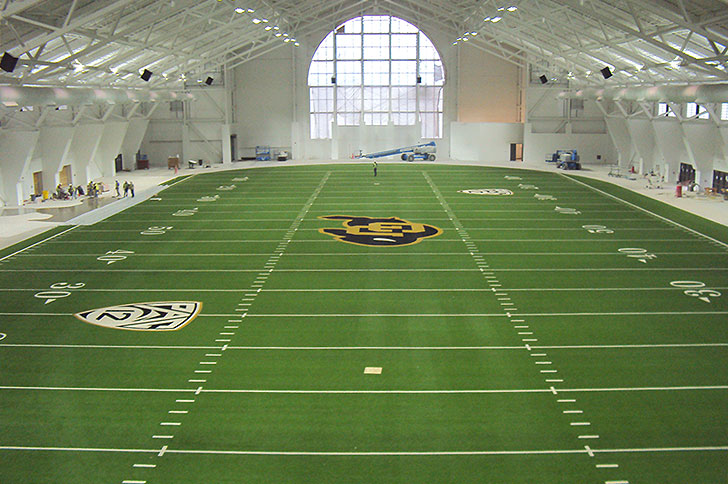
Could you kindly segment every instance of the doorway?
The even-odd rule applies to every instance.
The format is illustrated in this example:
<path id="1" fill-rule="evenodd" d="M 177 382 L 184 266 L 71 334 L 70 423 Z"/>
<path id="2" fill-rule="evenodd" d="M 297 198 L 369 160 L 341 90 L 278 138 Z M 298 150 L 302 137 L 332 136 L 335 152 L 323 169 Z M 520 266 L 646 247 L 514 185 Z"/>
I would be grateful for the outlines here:
<path id="1" fill-rule="evenodd" d="M 33 180 L 34 194 L 38 196 L 42 195 L 43 189 L 42 171 L 38 171 L 33 173 Z"/>
<path id="2" fill-rule="evenodd" d="M 510 161 L 523 161 L 523 143 L 510 143 Z"/>
<path id="3" fill-rule="evenodd" d="M 690 164 L 684 163 L 680 163 L 680 172 L 678 182 L 681 183 L 691 183 L 695 182 L 696 177 L 695 168 Z"/>
<path id="4" fill-rule="evenodd" d="M 66 186 L 70 184 L 72 180 L 71 165 L 64 165 L 59 174 L 59 181 L 61 185 L 65 187 Z"/>

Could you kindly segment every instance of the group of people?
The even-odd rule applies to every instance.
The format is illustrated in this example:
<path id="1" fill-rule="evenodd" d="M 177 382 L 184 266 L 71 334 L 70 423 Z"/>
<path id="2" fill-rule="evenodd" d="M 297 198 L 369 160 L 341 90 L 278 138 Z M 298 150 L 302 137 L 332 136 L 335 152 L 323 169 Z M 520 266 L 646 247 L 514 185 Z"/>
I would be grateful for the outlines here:
<path id="1" fill-rule="evenodd" d="M 103 193 L 104 185 L 100 182 L 89 181 L 85 192 L 84 187 L 80 185 L 75 187 L 70 183 L 66 188 L 61 184 L 57 185 L 56 190 L 53 194 L 53 199 L 66 200 L 75 199 L 86 194 L 92 198 L 97 198 Z M 116 193 L 116 197 L 123 198 L 128 196 L 135 197 L 135 188 L 133 182 L 128 181 L 124 181 L 122 186 L 117 179 L 115 185 Z M 123 197 L 120 192 L 123 187 Z"/>
<path id="2" fill-rule="evenodd" d="M 121 186 L 118 180 L 116 180 L 115 185 L 116 197 L 124 198 L 130 195 L 132 198 L 135 195 L 133 182 L 124 181 L 123 186 L 123 193 L 124 191 L 123 197 L 121 196 L 120 189 Z"/>
<path id="3" fill-rule="evenodd" d="M 94 198 L 98 198 L 103 192 L 103 184 L 100 182 L 96 182 L 90 181 L 87 186 L 87 190 L 88 196 Z"/>
<path id="4" fill-rule="evenodd" d="M 64 185 L 58 184 L 55 192 L 52 197 L 59 200 L 66 200 L 75 199 L 79 196 L 84 196 L 84 191 L 82 186 L 75 187 L 71 184 L 68 185 L 67 189 L 62 186 Z"/>

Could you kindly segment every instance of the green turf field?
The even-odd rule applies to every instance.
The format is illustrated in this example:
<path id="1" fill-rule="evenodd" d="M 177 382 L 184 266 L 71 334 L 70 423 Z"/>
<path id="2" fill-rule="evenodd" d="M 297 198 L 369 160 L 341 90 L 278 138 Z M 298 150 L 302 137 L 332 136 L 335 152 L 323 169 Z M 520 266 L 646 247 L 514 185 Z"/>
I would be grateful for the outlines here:
<path id="1" fill-rule="evenodd" d="M 151 199 L 92 226 L 65 227 L 0 252 L 0 483 L 455 483 L 728 483 L 728 231 L 723 227 L 605 183 L 572 176 L 521 170 L 402 163 L 380 164 L 377 178 L 363 164 L 284 167 L 209 173 L 181 179 Z M 459 190 L 502 189 L 487 194 Z"/>

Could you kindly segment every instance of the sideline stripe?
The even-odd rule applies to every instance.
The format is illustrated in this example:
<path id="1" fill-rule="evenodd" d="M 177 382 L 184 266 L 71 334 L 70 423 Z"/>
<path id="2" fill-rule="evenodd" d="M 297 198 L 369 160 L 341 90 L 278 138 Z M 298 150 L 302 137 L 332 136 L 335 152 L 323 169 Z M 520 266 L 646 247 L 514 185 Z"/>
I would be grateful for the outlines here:
<path id="1" fill-rule="evenodd" d="M 46 238 L 42 240 L 6 256 L 0 258 L 0 262 L 1 262 L 12 257 L 25 251 L 41 244 L 45 242 L 60 236 L 79 227 L 76 225 L 67 229 L 52 236 Z"/>
<path id="2" fill-rule="evenodd" d="M 357 313 L 331 313 L 327 314 L 299 313 L 255 314 L 247 313 L 247 317 L 294 317 L 298 318 L 311 317 L 319 318 L 330 317 L 442 317 L 507 317 L 507 315 L 499 313 L 474 313 L 452 314 L 436 314 L 384 313 L 365 314 Z M 728 314 L 728 311 L 679 311 L 675 312 L 665 311 L 656 311 L 652 312 L 602 312 L 558 313 L 518 313 L 519 316 L 534 317 L 549 317 L 556 316 L 560 317 L 579 316 L 623 316 L 666 315 L 715 315 Z M 73 316 L 73 313 L 34 313 L 12 312 L 0 312 L 0 316 Z M 221 314 L 201 314 L 196 317 L 238 317 L 240 313 L 223 313 Z"/>
<path id="3" fill-rule="evenodd" d="M 327 253 L 303 252 L 294 252 L 286 253 L 287 257 L 409 257 L 432 256 L 461 256 L 466 257 L 470 256 L 482 262 L 484 256 L 545 256 L 549 257 L 562 256 L 572 257 L 585 256 L 604 256 L 625 257 L 625 254 L 614 252 L 504 252 L 480 252 L 476 255 L 468 252 L 418 252 L 396 253 L 377 253 L 373 252 L 351 253 L 331 252 Z M 265 257 L 265 254 L 255 253 L 237 253 L 233 252 L 223 253 L 190 253 L 186 252 L 160 253 L 156 252 L 152 254 L 134 253 L 134 257 L 177 257 L 181 256 L 198 257 Z M 98 252 L 92 253 L 58 253 L 24 254 L 23 257 L 88 257 L 99 256 Z M 652 251 L 659 256 L 686 255 L 714 255 L 725 256 L 725 251 L 716 250 L 704 252 L 680 252 Z M 74 243 L 84 243 L 82 240 Z"/>
<path id="4" fill-rule="evenodd" d="M 458 451 L 407 451 L 373 452 L 297 451 L 249 451 L 225 450 L 166 449 L 166 453 L 177 454 L 235 455 L 266 455 L 289 456 L 430 456 L 453 455 L 538 455 L 561 454 L 588 454 L 587 449 L 524 450 Z M 687 452 L 723 452 L 728 451 L 728 446 L 706 446 L 702 447 L 625 448 L 605 449 L 590 449 L 595 454 L 632 453 Z M 158 453 L 159 449 L 92 448 L 74 447 L 41 447 L 19 446 L 0 446 L 0 450 L 31 451 L 99 452 L 122 453 Z"/>
<path id="5" fill-rule="evenodd" d="M 674 271 L 678 272 L 691 271 L 728 271 L 728 267 L 675 267 L 671 268 L 643 267 L 625 268 L 492 268 L 491 270 L 501 272 L 599 272 L 626 271 Z M 402 268 L 395 269 L 391 268 L 354 269 L 342 268 L 301 269 L 276 269 L 276 272 L 294 273 L 301 272 L 429 272 L 481 272 L 480 268 L 462 268 L 458 269 L 446 268 L 414 268 L 410 269 Z M 259 269 L 227 269 L 221 268 L 203 269 L 129 269 L 114 268 L 112 272 L 119 273 L 202 273 L 212 272 L 217 273 L 244 273 L 259 272 Z M 31 272 L 35 273 L 60 272 L 86 272 L 93 273 L 98 272 L 109 274 L 110 269 L 64 269 L 45 268 L 41 269 L 0 269 L 0 272 Z"/>
<path id="6" fill-rule="evenodd" d="M 75 387 L 9 386 L 0 386 L 0 390 L 11 390 L 68 391 L 130 392 L 192 393 L 251 394 L 385 394 L 507 394 L 530 393 L 553 393 L 551 389 L 471 389 L 449 390 L 306 390 L 284 389 L 202 389 L 198 388 L 176 389 L 132 388 Z M 559 388 L 558 392 L 589 392 L 593 393 L 604 392 L 633 392 L 656 391 L 693 391 L 716 390 L 728 390 L 728 385 L 718 385 L 714 386 L 647 387 L 581 388 Z"/>
<path id="7" fill-rule="evenodd" d="M 263 350 L 316 351 L 330 351 L 389 350 L 396 351 L 403 350 L 410 351 L 423 350 L 462 351 L 477 350 L 526 350 L 522 344 L 518 346 L 228 346 L 226 350 Z M 34 344 L 9 343 L 0 345 L 1 347 L 54 348 L 116 349 L 164 349 L 187 350 L 219 350 L 221 346 L 186 346 L 164 345 L 119 345 L 79 344 Z M 677 348 L 724 347 L 728 347 L 728 343 L 667 343 L 665 344 L 637 344 L 577 345 L 546 345 L 542 346 L 536 345 L 530 347 L 534 349 L 600 349 Z M 541 356 L 533 354 L 530 356 Z"/>
<path id="8" fill-rule="evenodd" d="M 359 289 L 355 288 L 342 289 L 332 288 L 320 288 L 318 289 L 263 289 L 263 292 L 383 292 L 485 292 L 492 293 L 492 289 L 488 288 L 363 288 Z M 533 292 L 578 291 L 590 292 L 597 291 L 684 291 L 685 287 L 658 287 L 588 288 L 507 288 L 511 292 Z M 240 293 L 239 289 L 178 288 L 94 288 L 88 289 L 74 289 L 74 292 L 205 292 L 222 293 L 231 292 Z M 46 291 L 48 288 L 0 288 L 0 292 L 29 292 Z M 715 286 L 711 285 L 710 288 L 716 290 L 728 290 L 727 286 Z M 239 303 L 238 306 L 250 306 L 250 303 Z M 499 301 L 508 301 L 512 299 L 507 298 L 498 298 Z"/>
<path id="9" fill-rule="evenodd" d="M 657 214 L 637 205 L 622 199 L 605 191 L 598 189 L 586 183 L 580 181 L 574 178 L 558 172 L 558 175 L 575 183 L 586 187 L 591 190 L 618 201 L 631 207 L 646 213 L 675 227 L 679 228 L 720 245 L 727 249 L 728 249 L 728 243 L 719 240 L 704 234 L 698 231 L 683 225 L 668 218 Z"/>

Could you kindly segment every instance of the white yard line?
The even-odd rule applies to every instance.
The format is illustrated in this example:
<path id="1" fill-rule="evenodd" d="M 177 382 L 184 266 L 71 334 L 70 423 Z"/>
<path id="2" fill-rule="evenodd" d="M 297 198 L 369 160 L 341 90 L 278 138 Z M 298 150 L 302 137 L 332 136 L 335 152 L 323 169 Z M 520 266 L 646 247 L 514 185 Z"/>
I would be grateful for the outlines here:
<path id="1" fill-rule="evenodd" d="M 501 313 L 456 313 L 452 314 L 434 313 L 325 313 L 284 313 L 252 314 L 248 313 L 246 317 L 251 318 L 277 318 L 286 317 L 307 318 L 312 317 L 316 318 L 341 317 L 431 317 L 507 317 Z M 562 313 L 518 313 L 519 316 L 542 317 L 550 317 L 557 316 L 562 317 L 585 316 L 636 316 L 659 315 L 717 315 L 728 314 L 728 311 L 653 311 L 641 312 L 635 311 L 633 312 L 584 312 Z M 73 316 L 72 313 L 12 312 L 0 312 L 0 316 Z M 223 313 L 219 314 L 201 314 L 197 317 L 239 317 L 241 314 L 231 313 Z"/>
<path id="2" fill-rule="evenodd" d="M 273 394 L 360 395 L 373 395 L 382 394 L 386 395 L 431 394 L 456 395 L 461 394 L 512 394 L 553 393 L 550 388 L 523 389 L 439 389 L 403 390 L 399 389 L 389 390 L 315 390 L 293 389 L 209 389 L 199 388 L 175 389 L 98 387 L 63 387 L 41 386 L 0 386 L 0 390 L 37 391 L 70 391 L 93 392 L 123 392 L 182 393 L 239 394 Z M 676 386 L 654 387 L 616 387 L 594 388 L 559 388 L 557 393 L 575 393 L 626 392 L 691 391 L 721 391 L 728 390 L 728 385 L 715 385 L 713 386 Z"/>
<path id="3" fill-rule="evenodd" d="M 273 350 L 294 351 L 367 351 L 371 350 L 392 351 L 480 351 L 503 350 L 526 350 L 522 344 L 517 346 L 228 346 L 226 350 L 252 350 L 269 351 Z M 177 350 L 219 350 L 219 346 L 134 345 L 66 344 L 44 344 L 0 343 L 0 347 L 49 348 L 98 349 Z M 665 344 L 616 344 L 594 345 L 533 345 L 532 349 L 578 349 L 643 349 L 666 348 L 705 348 L 728 347 L 728 343 L 667 343 Z M 530 354 L 534 357 L 546 356 L 544 354 Z"/>
<path id="4" fill-rule="evenodd" d="M 327 451 L 295 451 L 229 450 L 177 449 L 166 449 L 164 453 L 175 454 L 198 455 L 258 455 L 281 456 L 414 456 L 492 455 L 496 456 L 521 455 L 588 454 L 588 449 L 582 449 L 518 450 L 489 450 L 417 451 L 349 452 Z M 88 447 L 16 446 L 2 445 L 0 451 L 30 451 L 53 452 L 87 452 L 110 453 L 141 453 L 158 454 L 160 449 L 110 448 Z M 713 446 L 691 447 L 680 447 L 624 448 L 598 449 L 590 449 L 595 454 L 646 453 L 693 452 L 728 452 L 728 446 Z"/>

